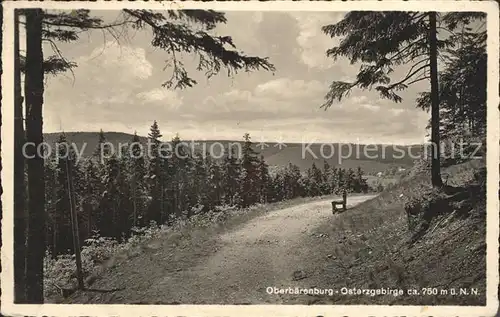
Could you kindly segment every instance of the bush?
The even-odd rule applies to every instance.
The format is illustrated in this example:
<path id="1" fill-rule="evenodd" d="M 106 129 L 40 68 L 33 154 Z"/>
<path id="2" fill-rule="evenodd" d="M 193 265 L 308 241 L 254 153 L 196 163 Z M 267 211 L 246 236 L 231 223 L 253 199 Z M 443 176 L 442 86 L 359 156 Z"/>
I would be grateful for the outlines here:
<path id="1" fill-rule="evenodd" d="M 411 231 L 420 230 L 422 225 L 428 225 L 434 216 L 446 210 L 446 194 L 441 189 L 437 189 L 427 184 L 419 184 L 421 185 L 411 189 L 413 191 L 401 194 L 403 199 L 404 205 L 408 220 L 408 229 Z"/>

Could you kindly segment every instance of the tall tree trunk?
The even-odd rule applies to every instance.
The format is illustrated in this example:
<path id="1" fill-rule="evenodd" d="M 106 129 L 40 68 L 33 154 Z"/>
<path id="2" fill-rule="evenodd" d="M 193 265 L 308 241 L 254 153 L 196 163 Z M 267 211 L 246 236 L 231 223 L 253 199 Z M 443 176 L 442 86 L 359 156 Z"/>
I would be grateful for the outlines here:
<path id="1" fill-rule="evenodd" d="M 19 9 L 15 9 L 14 12 L 14 100 L 14 116 L 15 118 L 14 123 L 15 127 L 14 138 L 15 145 L 14 152 L 14 276 L 15 284 L 14 282 L 15 303 L 21 303 L 25 302 L 25 287 L 26 239 L 25 190 L 25 159 L 23 155 L 23 149 L 25 138 L 23 124 L 23 113 L 21 89 L 21 81 L 19 43 L 19 17 L 20 13 Z"/>
<path id="2" fill-rule="evenodd" d="M 66 158 L 66 166 L 67 182 L 68 192 L 70 204 L 71 226 L 73 241 L 73 245 L 75 254 L 75 258 L 77 271 L 76 270 L 78 285 L 78 289 L 83 290 L 84 288 L 84 282 L 83 277 L 81 256 L 80 239 L 78 219 L 76 208 L 76 197 L 73 180 L 72 171 L 73 166 L 69 158 Z"/>
<path id="3" fill-rule="evenodd" d="M 25 93 L 27 111 L 26 122 L 26 130 L 27 142 L 32 142 L 33 146 L 27 148 L 28 183 L 28 225 L 26 274 L 27 290 L 27 303 L 43 303 L 43 263 L 45 251 L 45 224 L 44 163 L 43 158 L 37 153 L 36 148 L 43 143 L 43 134 L 42 130 L 43 122 L 42 114 L 44 83 L 42 39 L 42 27 L 43 11 L 39 9 L 27 9 L 26 14 L 26 60 Z"/>
<path id="4" fill-rule="evenodd" d="M 429 35 L 429 46 L 430 68 L 431 92 L 431 149 L 431 179 L 433 187 L 440 187 L 443 185 L 440 170 L 440 122 L 439 99 L 438 73 L 437 58 L 437 35 L 436 20 L 437 12 L 429 12 L 429 19 L 430 24 Z"/>

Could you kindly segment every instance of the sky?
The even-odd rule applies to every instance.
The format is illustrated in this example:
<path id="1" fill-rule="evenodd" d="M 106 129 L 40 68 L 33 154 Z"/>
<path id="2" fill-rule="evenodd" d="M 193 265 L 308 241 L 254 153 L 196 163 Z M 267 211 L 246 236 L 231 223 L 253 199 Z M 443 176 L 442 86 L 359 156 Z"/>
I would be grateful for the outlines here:
<path id="1" fill-rule="evenodd" d="M 412 86 L 402 94 L 403 102 L 397 104 L 379 97 L 377 92 L 354 89 L 350 96 L 326 110 L 320 108 L 331 81 L 354 78 L 360 66 L 341 59 L 336 61 L 327 57 L 325 51 L 339 43 L 339 39 L 333 39 L 323 34 L 320 27 L 339 21 L 344 15 L 339 12 L 226 12 L 227 23 L 217 27 L 214 32 L 219 35 L 230 35 L 238 49 L 249 55 L 268 57 L 277 69 L 274 73 L 262 70 L 249 73 L 242 72 L 230 77 L 223 71 L 218 75 L 207 80 L 203 73 L 194 71 L 189 74 L 199 82 L 196 86 L 178 91 L 160 87 L 170 76 L 170 69 L 165 67 L 169 54 L 151 46 L 150 30 L 138 31 L 128 27 L 117 43 L 110 34 L 98 30 L 82 33 L 78 42 L 57 44 L 64 56 L 78 65 L 74 72 L 47 78 L 44 109 L 44 132 L 75 131 L 114 131 L 146 135 L 153 121 L 157 120 L 165 140 L 170 140 L 177 132 L 183 140 L 240 139 L 248 131 L 254 141 L 319 142 L 334 142 L 412 144 L 424 142 L 429 114 L 414 107 L 417 94 L 427 88 L 427 84 Z M 121 13 L 117 11 L 94 11 L 93 15 L 108 21 L 116 20 Z M 194 55 L 184 54 L 181 58 L 189 71 L 197 63 Z M 405 68 L 395 71 L 395 79 L 406 74 Z M 54 54 L 49 46 L 44 46 L 45 56 Z"/>

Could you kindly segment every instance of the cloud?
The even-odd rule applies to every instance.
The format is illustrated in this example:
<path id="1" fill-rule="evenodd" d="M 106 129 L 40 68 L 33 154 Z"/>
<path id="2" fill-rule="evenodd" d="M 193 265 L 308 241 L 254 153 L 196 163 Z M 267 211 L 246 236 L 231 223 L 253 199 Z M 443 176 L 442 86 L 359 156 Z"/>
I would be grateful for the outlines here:
<path id="1" fill-rule="evenodd" d="M 171 90 L 164 88 L 156 88 L 149 91 L 143 92 L 138 93 L 136 96 L 138 99 L 150 105 L 152 104 L 156 106 L 161 107 L 172 110 L 179 110 L 179 109 L 183 103 L 183 98 L 179 95 L 178 91 Z"/>
<path id="2" fill-rule="evenodd" d="M 328 88 L 327 83 L 323 83 L 317 80 L 306 80 L 281 77 L 258 84 L 251 90 L 233 88 L 221 94 L 205 98 L 205 114 L 198 113 L 208 121 L 230 130 L 235 128 L 256 134 L 255 137 L 274 138 L 282 134 L 289 140 L 303 141 L 302 135 L 318 141 L 367 142 L 374 142 L 380 137 L 380 142 L 390 143 L 391 138 L 403 143 L 414 143 L 422 140 L 419 131 L 423 131 L 427 119 L 414 109 L 401 110 L 394 110 L 392 102 L 380 99 L 377 94 L 366 95 L 354 94 L 334 105 L 326 111 L 319 108 L 325 92 Z M 255 127 L 264 127 L 264 131 L 257 131 Z"/>
<path id="3" fill-rule="evenodd" d="M 233 11 L 225 13 L 228 23 L 217 25 L 215 29 L 216 34 L 222 36 L 231 36 L 236 47 L 248 54 L 253 54 L 262 53 L 262 47 L 256 32 L 258 25 L 263 21 L 263 12 L 257 12 Z M 236 23 L 238 27 L 234 27 Z"/>
<path id="4" fill-rule="evenodd" d="M 360 105 L 361 108 L 366 109 L 370 111 L 375 111 L 375 112 L 380 110 L 380 106 L 366 103 Z"/>
<path id="5" fill-rule="evenodd" d="M 249 100 L 251 97 L 252 99 L 252 94 L 250 91 L 244 90 L 233 89 L 229 91 L 224 93 L 223 96 L 229 101 L 242 101 Z"/>
<path id="6" fill-rule="evenodd" d="M 79 64 L 84 63 L 98 71 L 106 70 L 107 71 L 111 71 L 115 79 L 138 80 L 144 80 L 150 77 L 153 71 L 153 67 L 146 57 L 146 52 L 143 48 L 120 45 L 115 42 L 113 42 L 94 49 L 88 58 L 81 57 L 77 62 Z"/>
<path id="7" fill-rule="evenodd" d="M 292 114 L 316 112 L 318 107 L 312 106 L 316 103 L 319 107 L 320 101 L 326 91 L 327 86 L 316 80 L 304 80 L 284 77 L 267 81 L 257 85 L 252 90 L 238 89 L 234 88 L 219 95 L 213 95 L 204 99 L 202 111 L 216 113 L 220 119 L 222 112 L 229 112 L 237 117 L 239 113 L 243 118 L 249 119 L 263 116 L 276 115 L 287 116 Z M 254 113 L 250 117 L 249 113 Z"/>
<path id="8" fill-rule="evenodd" d="M 146 82 L 153 74 L 153 67 L 147 58 L 145 50 L 137 47 L 108 43 L 92 49 L 91 54 L 77 57 L 72 59 L 77 63 L 78 67 L 74 69 L 74 77 L 64 74 L 54 77 L 49 77 L 45 95 L 44 110 L 46 114 L 44 124 L 48 130 L 58 130 L 61 121 L 66 127 L 68 120 L 72 121 L 75 129 L 87 130 L 97 122 L 120 122 L 122 126 L 131 124 L 135 121 L 148 117 L 147 113 L 140 112 L 131 116 L 129 112 L 144 100 L 135 96 L 142 92 Z M 85 118 L 74 123 L 72 118 Z M 149 94 L 149 98 L 157 97 L 157 95 Z M 166 92 L 164 98 L 169 96 Z M 144 97 L 148 94 L 144 92 Z"/>
<path id="9" fill-rule="evenodd" d="M 299 32 L 296 38 L 297 43 L 300 48 L 299 53 L 301 62 L 311 68 L 329 69 L 333 64 L 333 60 L 326 56 L 326 50 L 336 45 L 336 40 L 331 38 L 323 33 L 321 28 L 326 25 L 338 22 L 343 17 L 343 13 L 292 12 L 291 14 L 295 19 L 299 28 Z"/>
<path id="10" fill-rule="evenodd" d="M 296 98 L 302 98 L 310 96 L 315 96 L 326 92 L 323 84 L 316 80 L 307 81 L 299 79 L 281 78 L 277 79 L 274 79 L 258 85 L 255 89 L 255 96 L 272 97 L 289 99 Z"/>
<path id="11" fill-rule="evenodd" d="M 353 89 L 352 94 L 325 111 L 320 106 L 332 80 L 353 78 L 357 73 L 359 65 L 350 65 L 348 61 L 340 59 L 336 62 L 326 57 L 325 50 L 336 45 L 335 41 L 320 32 L 323 25 L 337 22 L 342 16 L 325 12 L 227 12 L 228 24 L 216 27 L 217 34 L 232 36 L 237 47 L 249 55 L 268 56 L 276 66 L 276 73 L 258 71 L 249 73 L 243 72 L 229 78 L 223 73 L 205 82 L 203 73 L 193 71 L 189 73 L 198 80 L 199 84 L 189 89 L 172 91 L 159 87 L 171 73 L 161 71 L 167 57 L 164 51 L 152 48 L 149 41 L 151 35 L 139 32 L 125 45 L 108 44 L 103 46 L 100 32 L 62 48 L 68 59 L 78 62 L 74 83 L 70 73 L 49 78 L 46 90 L 44 110 L 44 127 L 45 131 L 72 130 L 97 131 L 101 129 L 146 134 L 153 120 L 157 120 L 165 139 L 169 139 L 178 131 L 183 138 L 241 139 L 244 132 L 250 132 L 254 140 L 278 138 L 281 134 L 287 140 L 301 141 L 303 136 L 318 140 L 347 142 L 371 138 L 383 142 L 403 140 L 421 140 L 427 120 L 426 114 L 415 109 L 413 102 L 414 91 L 409 89 L 408 96 L 402 104 L 380 100 L 378 92 Z M 196 60 L 188 54 L 179 54 L 189 71 L 196 69 Z"/>

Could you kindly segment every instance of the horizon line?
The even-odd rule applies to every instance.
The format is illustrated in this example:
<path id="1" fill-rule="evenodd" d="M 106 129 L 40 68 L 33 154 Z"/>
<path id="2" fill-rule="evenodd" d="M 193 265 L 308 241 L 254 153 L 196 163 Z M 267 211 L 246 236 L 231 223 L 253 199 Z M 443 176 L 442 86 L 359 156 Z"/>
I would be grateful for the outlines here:
<path id="1" fill-rule="evenodd" d="M 366 145 L 373 144 L 377 145 L 396 146 L 422 146 L 427 142 L 415 143 L 386 143 L 382 142 L 378 143 L 374 143 L 362 142 L 358 143 L 354 142 L 348 142 L 332 141 L 324 142 L 320 141 L 308 142 L 282 140 L 278 141 L 262 140 L 251 140 L 251 142 L 255 144 L 264 143 L 268 143 L 275 144 L 273 143 L 296 144 L 347 144 Z M 193 138 L 189 141 L 202 142 L 222 141 L 227 142 L 243 142 L 243 140 L 239 140 L 230 138 L 196 139 Z M 59 134 L 82 133 L 97 134 L 101 131 L 52 131 L 50 132 L 45 132 L 42 134 Z M 129 132 L 115 131 L 106 131 L 102 130 L 104 134 L 123 134 L 133 136 L 134 134 Z M 137 134 L 138 137 L 143 138 L 148 138 L 148 136 Z M 161 140 L 164 142 L 171 142 L 171 140 L 164 140 L 162 136 Z M 188 139 L 179 138 L 183 141 L 188 141 Z"/>

